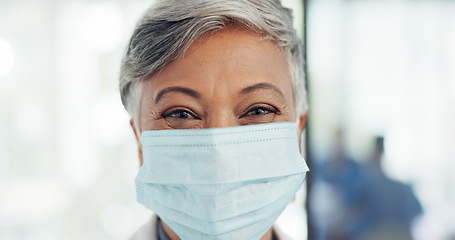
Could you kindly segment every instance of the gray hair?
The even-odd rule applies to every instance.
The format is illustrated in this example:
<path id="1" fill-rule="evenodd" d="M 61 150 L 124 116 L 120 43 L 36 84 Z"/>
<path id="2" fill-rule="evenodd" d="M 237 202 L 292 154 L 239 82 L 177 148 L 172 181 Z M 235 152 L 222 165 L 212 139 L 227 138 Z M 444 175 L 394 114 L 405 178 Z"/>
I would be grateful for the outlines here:
<path id="1" fill-rule="evenodd" d="M 305 85 L 303 54 L 301 43 L 293 26 L 291 10 L 283 7 L 279 0 L 185 0 L 162 0 L 148 10 L 139 21 L 130 40 L 129 45 L 121 63 L 120 82 L 120 89 L 122 101 L 125 108 L 134 119 L 138 117 L 142 80 L 156 73 L 165 66 L 183 55 L 193 42 L 207 34 L 220 30 L 229 25 L 238 25 L 249 31 L 259 34 L 265 39 L 275 42 L 287 59 L 291 76 L 293 81 L 296 110 L 299 115 L 307 112 L 307 105 Z"/>

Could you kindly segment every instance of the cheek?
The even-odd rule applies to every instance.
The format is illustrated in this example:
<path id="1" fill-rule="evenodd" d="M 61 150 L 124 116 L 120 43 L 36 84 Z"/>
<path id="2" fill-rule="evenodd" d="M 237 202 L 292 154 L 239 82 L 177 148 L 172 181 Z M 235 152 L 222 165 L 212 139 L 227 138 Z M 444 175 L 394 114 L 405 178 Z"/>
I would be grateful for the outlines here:
<path id="1" fill-rule="evenodd" d="M 286 111 L 287 110 L 290 121 L 296 121 L 298 116 L 297 115 L 296 101 L 293 86 L 291 85 L 284 91 L 285 97 L 286 95 L 287 107 Z"/>
<path id="2" fill-rule="evenodd" d="M 238 125 L 248 125 L 261 124 L 275 122 L 279 121 L 280 115 L 272 114 L 265 114 L 267 115 L 259 116 L 250 116 L 238 119 Z"/>
<path id="3" fill-rule="evenodd" d="M 288 121 L 296 122 L 298 119 L 296 111 L 295 104 L 290 104 L 287 111 L 288 111 Z"/>
<path id="4" fill-rule="evenodd" d="M 141 130 L 160 130 L 181 129 L 190 129 L 203 128 L 204 126 L 203 122 L 199 120 L 185 120 L 169 118 L 165 119 L 166 118 L 161 118 L 157 119 L 153 117 L 148 117 L 146 116 L 142 118 L 141 125 Z"/>
<path id="5" fill-rule="evenodd" d="M 168 118 L 170 119 L 160 119 L 155 121 L 155 129 L 158 129 L 162 130 L 167 129 L 200 129 L 204 128 L 204 121 L 202 120 L 197 120 L 193 119 L 191 120 L 187 120 Z"/>

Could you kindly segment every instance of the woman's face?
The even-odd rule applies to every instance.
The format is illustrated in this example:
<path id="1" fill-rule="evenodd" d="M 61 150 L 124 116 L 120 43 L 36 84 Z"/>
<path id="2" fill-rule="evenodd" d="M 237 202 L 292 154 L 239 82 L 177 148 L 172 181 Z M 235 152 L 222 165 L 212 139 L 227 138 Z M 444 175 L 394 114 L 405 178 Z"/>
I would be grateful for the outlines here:
<path id="1" fill-rule="evenodd" d="M 131 122 L 138 142 L 140 166 L 143 162 L 140 133 L 145 130 L 214 128 L 287 121 L 295 121 L 300 117 L 298 133 L 302 131 L 305 121 L 304 116 L 296 116 L 293 86 L 287 62 L 280 50 L 273 42 L 264 40 L 257 35 L 232 26 L 210 35 L 202 38 L 191 45 L 184 56 L 169 64 L 160 71 L 143 82 L 137 123 Z M 171 239 L 178 239 L 177 235 L 164 223 L 164 230 Z M 272 239 L 272 234 L 270 229 L 263 238 Z"/>
<path id="2" fill-rule="evenodd" d="M 141 130 L 205 128 L 225 127 L 285 121 L 296 121 L 295 102 L 292 82 L 287 62 L 280 50 L 273 42 L 263 40 L 260 36 L 235 27 L 229 27 L 213 34 L 202 38 L 191 45 L 185 55 L 165 67 L 159 72 L 143 82 L 138 126 Z"/>
<path id="3" fill-rule="evenodd" d="M 138 121 L 135 125 L 140 129 L 134 129 L 139 141 L 139 133 L 145 130 L 205 128 L 225 127 L 297 120 L 292 82 L 287 62 L 280 50 L 273 42 L 264 40 L 260 36 L 236 27 L 229 27 L 215 33 L 202 38 L 192 44 L 184 56 L 169 64 L 160 71 L 143 82 Z M 302 129 L 305 122 L 301 122 Z"/>

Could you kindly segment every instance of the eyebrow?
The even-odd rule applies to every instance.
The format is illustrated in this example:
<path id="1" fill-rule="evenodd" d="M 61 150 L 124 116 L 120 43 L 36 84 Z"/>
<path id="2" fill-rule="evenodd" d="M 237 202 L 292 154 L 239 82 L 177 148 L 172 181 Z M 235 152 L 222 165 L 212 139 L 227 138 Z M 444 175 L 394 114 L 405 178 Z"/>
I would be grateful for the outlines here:
<path id="1" fill-rule="evenodd" d="M 165 94 L 172 93 L 182 93 L 191 96 L 191 97 L 199 99 L 201 96 L 198 92 L 189 88 L 174 86 L 171 87 L 168 87 L 160 91 L 157 95 L 154 102 L 155 102 L 156 105 L 162 98 Z"/>
<path id="2" fill-rule="evenodd" d="M 262 83 L 255 84 L 246 88 L 244 88 L 241 92 L 241 94 L 245 94 L 253 92 L 260 90 L 271 90 L 278 94 L 279 95 L 284 98 L 284 95 L 282 91 L 276 86 L 270 83 L 264 82 L 260 82 Z"/>

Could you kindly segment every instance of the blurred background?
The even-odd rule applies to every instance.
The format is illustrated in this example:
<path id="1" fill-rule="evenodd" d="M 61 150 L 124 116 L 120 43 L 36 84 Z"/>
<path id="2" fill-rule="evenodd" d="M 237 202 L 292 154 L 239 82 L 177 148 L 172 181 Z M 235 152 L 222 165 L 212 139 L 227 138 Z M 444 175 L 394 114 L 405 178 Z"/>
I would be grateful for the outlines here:
<path id="1" fill-rule="evenodd" d="M 294 239 L 331 239 L 406 239 L 405 227 L 415 239 L 455 239 L 455 96 L 455 2 L 444 0 L 308 0 L 305 7 L 301 0 L 285 0 L 284 4 L 294 10 L 295 26 L 306 43 L 310 108 L 307 135 L 307 155 L 311 170 L 307 180 L 307 211 L 303 210 L 305 196 L 300 196 L 285 212 L 279 222 Z M 138 0 L 0 0 L 0 240 L 46 239 L 125 239 L 150 217 L 150 213 L 136 202 L 134 180 L 138 167 L 136 143 L 118 93 L 118 76 L 120 60 L 136 21 L 152 1 Z"/>
<path id="2" fill-rule="evenodd" d="M 309 0 L 307 7 L 307 60 L 310 100 L 310 109 L 308 131 L 308 153 L 312 169 L 309 188 L 310 239 L 411 239 L 455 239 L 455 44 L 455 1 L 429 0 L 344 0 Z"/>

